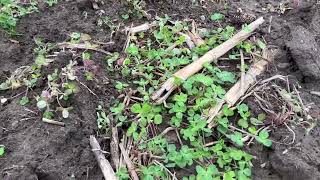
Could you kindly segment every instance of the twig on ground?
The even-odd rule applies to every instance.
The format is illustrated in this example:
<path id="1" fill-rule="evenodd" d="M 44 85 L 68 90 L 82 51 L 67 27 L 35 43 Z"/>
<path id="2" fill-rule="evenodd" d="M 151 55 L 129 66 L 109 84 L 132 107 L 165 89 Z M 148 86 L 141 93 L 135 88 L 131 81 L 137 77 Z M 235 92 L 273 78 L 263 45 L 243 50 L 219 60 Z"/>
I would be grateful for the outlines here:
<path id="1" fill-rule="evenodd" d="M 175 175 L 176 174 L 174 174 L 167 168 L 161 163 L 159 161 L 155 160 L 153 160 L 154 164 L 158 165 L 165 169 L 165 171 L 167 171 L 171 176 L 174 180 L 178 180 L 177 179 Z"/>
<path id="2" fill-rule="evenodd" d="M 197 33 L 195 33 L 188 31 L 187 34 L 189 36 L 196 46 L 200 46 L 206 43 L 205 42 Z"/>
<path id="3" fill-rule="evenodd" d="M 79 83 L 83 86 L 92 94 L 98 98 L 98 96 L 86 85 L 80 81 L 78 80 Z"/>
<path id="4" fill-rule="evenodd" d="M 207 143 L 203 146 L 206 147 L 207 147 L 215 145 L 220 142 L 218 141 L 214 141 L 212 142 Z"/>
<path id="5" fill-rule="evenodd" d="M 166 49 L 165 50 L 166 52 L 170 52 L 171 51 L 175 48 L 176 48 L 177 44 L 178 43 L 174 43 Z"/>
<path id="6" fill-rule="evenodd" d="M 192 28 L 191 32 L 189 31 L 187 31 L 188 36 L 190 37 L 195 44 L 196 46 L 200 46 L 204 44 L 205 44 L 204 40 L 201 38 L 197 32 L 197 28 L 194 19 L 192 22 Z"/>
<path id="7" fill-rule="evenodd" d="M 164 136 L 165 135 L 169 132 L 174 130 L 177 128 L 169 127 L 165 129 L 160 135 L 160 136 Z"/>
<path id="8" fill-rule="evenodd" d="M 180 135 L 177 128 L 176 127 L 175 131 L 178 139 L 181 146 L 183 146 L 183 143 L 180 137 Z"/>
<path id="9" fill-rule="evenodd" d="M 58 44 L 59 48 L 75 49 L 88 50 L 90 50 L 100 52 L 107 55 L 112 55 L 112 53 L 106 51 L 101 49 L 95 48 L 97 47 L 92 47 L 93 45 L 88 44 L 84 43 L 78 44 L 74 44 L 66 42 L 63 42 Z"/>
<path id="10" fill-rule="evenodd" d="M 320 92 L 318 91 L 310 91 L 310 94 L 312 94 L 320 97 Z"/>
<path id="11" fill-rule="evenodd" d="M 192 41 L 191 37 L 186 34 L 179 32 L 178 34 L 185 37 L 185 41 L 187 45 L 189 48 L 189 49 L 193 49 L 195 46 L 194 42 Z"/>
<path id="12" fill-rule="evenodd" d="M 125 44 L 123 50 L 126 50 L 129 45 L 131 40 L 131 36 L 135 34 L 136 33 L 143 32 L 148 30 L 153 27 L 157 26 L 159 25 L 155 22 L 151 22 L 153 23 L 145 23 L 135 27 L 127 28 L 125 30 L 127 33 L 127 39 Z"/>
<path id="13" fill-rule="evenodd" d="M 92 149 L 95 149 L 95 151 L 93 151 L 94 154 L 101 170 L 103 174 L 105 179 L 108 180 L 117 180 L 117 179 L 113 170 L 109 162 L 105 157 L 103 153 L 101 151 L 100 152 L 101 148 L 98 142 L 94 136 L 92 134 L 90 137 L 90 145 Z"/>
<path id="14" fill-rule="evenodd" d="M 204 41 L 198 34 L 191 33 L 193 32 L 188 31 L 187 33 L 188 35 L 192 40 L 196 46 L 200 46 L 206 43 Z"/>
<path id="15" fill-rule="evenodd" d="M 238 81 L 226 94 L 223 100 L 217 104 L 217 105 L 210 109 L 209 113 L 208 120 L 207 120 L 209 128 L 212 128 L 214 125 L 213 119 L 218 115 L 224 103 L 225 103 L 229 106 L 227 107 L 231 107 L 245 94 L 240 92 L 241 85 L 242 84 Z M 263 55 L 263 59 L 253 64 L 247 72 L 244 77 L 244 81 L 246 82 L 243 86 L 243 92 L 247 91 L 252 84 L 256 81 L 256 77 L 262 73 L 265 69 L 265 67 L 273 58 L 274 53 L 267 50 L 264 50 Z M 267 61 L 263 60 L 264 59 L 269 59 L 267 58 L 271 59 Z"/>
<path id="16" fill-rule="evenodd" d="M 293 137 L 291 143 L 287 144 L 289 145 L 294 144 L 295 140 L 295 136 L 296 136 L 295 132 L 288 126 L 286 122 L 284 122 L 284 124 L 291 133 L 292 131 Z"/>
<path id="17" fill-rule="evenodd" d="M 269 21 L 268 33 L 271 34 L 272 22 L 273 16 L 270 16 Z"/>
<path id="18" fill-rule="evenodd" d="M 251 137 L 248 143 L 247 142 L 247 146 L 248 146 L 252 143 L 255 138 L 256 137 Z M 261 130 L 267 128 L 263 126 L 264 127 L 259 128 L 256 132 L 258 135 Z"/>
<path id="19" fill-rule="evenodd" d="M 65 123 L 53 120 L 45 118 L 42 118 L 42 121 L 46 123 L 53 124 L 54 125 L 65 126 Z"/>
<path id="20" fill-rule="evenodd" d="M 123 157 L 127 167 L 132 179 L 135 180 L 139 180 L 139 178 L 135 170 L 134 166 L 131 161 L 127 152 L 124 147 L 122 143 L 120 143 L 119 146 Z"/>
<path id="21" fill-rule="evenodd" d="M 164 157 L 153 155 L 152 153 L 146 152 L 141 152 L 143 153 L 139 153 L 138 156 L 143 156 L 141 155 L 146 156 L 148 156 L 150 158 L 162 160 L 164 160 Z"/>
<path id="22" fill-rule="evenodd" d="M 119 147 L 119 143 L 118 130 L 117 126 L 113 125 L 113 128 L 112 126 L 111 131 L 112 135 L 110 145 L 110 150 L 112 162 L 117 170 L 118 169 L 120 168 L 119 163 L 120 165 L 120 158 Z M 111 124 L 115 124 L 114 122 Z"/>
<path id="23" fill-rule="evenodd" d="M 144 32 L 148 30 L 153 27 L 157 26 L 157 23 L 155 22 L 151 22 L 153 23 L 145 23 L 134 27 L 128 28 L 127 27 L 126 31 L 133 34 L 141 32 Z"/>
<path id="24" fill-rule="evenodd" d="M 175 79 L 179 78 L 177 79 L 185 80 L 196 73 L 204 67 L 202 66 L 206 63 L 210 63 L 214 61 L 217 61 L 217 59 L 226 53 L 235 46 L 250 36 L 252 32 L 260 26 L 264 21 L 263 16 L 252 23 L 247 26 L 249 27 L 242 30 L 228 40 L 217 47 L 211 50 L 197 60 L 185 67 L 181 69 L 165 82 L 163 84 L 159 90 L 155 92 L 152 96 L 152 100 L 153 100 L 155 104 L 160 104 L 166 100 L 173 91 L 173 90 L 177 88 L 177 84 L 175 83 Z"/>
<path id="25" fill-rule="evenodd" d="M 287 81 L 286 78 L 287 80 L 287 77 L 282 75 L 275 75 L 271 77 L 264 80 L 259 83 L 262 84 L 263 84 L 271 81 L 276 79 L 280 79 L 284 81 Z"/>
<path id="26" fill-rule="evenodd" d="M 244 80 L 245 76 L 245 67 L 244 56 L 242 50 L 240 50 L 241 68 L 240 66 L 241 71 L 241 75 L 240 79 L 241 77 L 240 84 L 241 89 L 240 87 L 240 93 L 243 94 L 244 94 L 244 90 L 245 78 Z"/>

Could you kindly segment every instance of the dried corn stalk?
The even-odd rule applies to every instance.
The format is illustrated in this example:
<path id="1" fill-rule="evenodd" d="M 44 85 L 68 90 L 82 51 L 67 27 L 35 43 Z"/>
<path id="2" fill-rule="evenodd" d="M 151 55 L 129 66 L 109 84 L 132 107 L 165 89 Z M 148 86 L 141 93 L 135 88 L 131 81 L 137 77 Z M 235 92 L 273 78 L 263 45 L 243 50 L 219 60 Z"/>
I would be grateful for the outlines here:
<path id="1" fill-rule="evenodd" d="M 188 31 L 187 34 L 192 40 L 196 46 L 200 46 L 206 43 L 205 42 L 200 36 L 198 36 L 200 35 L 195 32 L 192 32 Z"/>
<path id="2" fill-rule="evenodd" d="M 185 80 L 196 73 L 204 67 L 202 66 L 206 63 L 210 63 L 214 61 L 217 61 L 217 59 L 226 53 L 234 47 L 239 43 L 248 38 L 254 30 L 258 28 L 264 21 L 263 17 L 260 17 L 255 21 L 250 24 L 231 38 L 217 47 L 211 50 L 197 60 L 185 67 L 181 69 L 177 72 L 162 85 L 160 89 L 153 94 L 152 99 L 154 100 L 155 104 L 159 104 L 163 102 L 168 98 L 171 93 L 177 86 L 178 85 L 174 83 L 176 78 L 180 79 Z"/>
<path id="3" fill-rule="evenodd" d="M 133 34 L 141 32 L 144 32 L 148 30 L 153 27 L 157 26 L 157 23 L 155 22 L 151 22 L 153 23 L 145 23 L 135 27 L 133 27 L 126 29 L 129 33 Z"/>
<path id="4" fill-rule="evenodd" d="M 100 146 L 98 142 L 95 137 L 91 135 L 90 138 L 90 144 L 92 148 L 92 150 L 94 154 L 105 179 L 108 180 L 115 180 L 117 179 L 115 174 L 109 162 L 105 157 L 103 153 L 100 151 L 102 151 Z"/>
<path id="5" fill-rule="evenodd" d="M 228 107 L 232 107 L 245 93 L 250 87 L 252 84 L 256 82 L 256 78 L 265 70 L 267 64 L 271 61 L 272 61 L 275 53 L 271 51 L 265 49 L 263 52 L 262 58 L 259 59 L 259 61 L 255 62 L 246 73 L 243 78 L 244 84 L 241 84 L 241 81 L 238 81 L 226 94 L 223 100 L 220 102 L 214 107 L 209 110 L 208 119 L 207 121 L 209 125 L 208 125 L 211 129 L 214 125 L 213 119 L 219 114 L 221 109 L 224 104 L 228 104 Z"/>

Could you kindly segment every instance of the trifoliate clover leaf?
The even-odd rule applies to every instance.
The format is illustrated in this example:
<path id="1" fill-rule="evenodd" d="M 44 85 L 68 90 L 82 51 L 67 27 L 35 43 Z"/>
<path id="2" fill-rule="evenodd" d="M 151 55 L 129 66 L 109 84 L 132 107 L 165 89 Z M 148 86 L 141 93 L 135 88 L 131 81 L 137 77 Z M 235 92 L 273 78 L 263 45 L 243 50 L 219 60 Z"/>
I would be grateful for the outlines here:
<path id="1" fill-rule="evenodd" d="M 266 118 L 266 114 L 262 113 L 261 112 L 258 116 L 258 120 L 260 121 L 264 121 Z"/>
<path id="2" fill-rule="evenodd" d="M 4 155 L 5 151 L 5 147 L 4 146 L 0 146 L 0 157 L 2 157 Z"/>
<path id="3" fill-rule="evenodd" d="M 244 145 L 242 139 L 242 134 L 237 132 L 236 133 L 229 135 L 227 135 L 227 137 L 239 146 L 242 147 Z"/>
<path id="4" fill-rule="evenodd" d="M 219 21 L 223 19 L 224 19 L 224 15 L 220 13 L 215 13 L 211 15 L 210 19 L 214 21 Z"/>
<path id="5" fill-rule="evenodd" d="M 173 99 L 174 101 L 179 102 L 183 102 L 183 103 L 187 101 L 187 94 L 181 93 L 179 95 L 175 95 Z"/>
<path id="6" fill-rule="evenodd" d="M 134 44 L 130 44 L 130 45 L 126 50 L 127 53 L 134 56 L 138 55 L 139 53 L 138 47 Z"/>
<path id="7" fill-rule="evenodd" d="M 137 114 L 141 112 L 142 109 L 140 104 L 135 104 L 133 105 L 132 105 L 130 109 L 131 111 L 132 112 Z"/>
<path id="8" fill-rule="evenodd" d="M 234 149 L 231 149 L 230 152 L 230 154 L 229 154 L 231 158 L 232 158 L 237 161 L 240 161 L 242 159 L 243 155 L 243 151 Z"/>
<path id="9" fill-rule="evenodd" d="M 131 126 L 130 127 L 127 131 L 127 136 L 130 136 L 134 134 L 137 130 L 137 123 L 136 122 L 132 122 Z"/>
<path id="10" fill-rule="evenodd" d="M 236 81 L 234 73 L 226 71 L 222 71 L 219 73 L 217 73 L 217 77 L 222 81 L 225 82 L 235 83 Z"/>
<path id="11" fill-rule="evenodd" d="M 158 125 L 162 123 L 162 116 L 160 115 L 155 115 L 154 118 L 154 123 Z"/>
<path id="12" fill-rule="evenodd" d="M 24 97 L 23 96 L 19 102 L 20 104 L 21 105 L 23 106 L 29 103 L 29 98 L 25 96 Z"/>
<path id="13" fill-rule="evenodd" d="M 236 180 L 235 177 L 236 179 L 236 175 L 234 171 L 228 171 L 226 172 L 225 172 L 223 176 L 223 180 Z"/>
<path id="14" fill-rule="evenodd" d="M 268 131 L 267 130 L 264 130 L 260 131 L 258 136 L 256 138 L 257 141 L 262 144 L 268 147 L 270 147 L 272 145 L 272 141 L 268 139 L 269 135 Z"/>
<path id="15" fill-rule="evenodd" d="M 229 116 L 233 116 L 234 115 L 234 111 L 231 109 L 226 105 L 223 106 L 223 111 L 224 115 L 228 117 Z"/>
<path id="16" fill-rule="evenodd" d="M 39 109 L 43 109 L 47 106 L 47 102 L 43 100 L 41 100 L 37 102 L 37 106 Z"/>
<path id="17" fill-rule="evenodd" d="M 246 127 L 247 129 L 249 125 L 247 120 L 243 119 L 239 119 L 241 120 L 238 120 L 238 125 L 241 127 L 246 129 Z"/>

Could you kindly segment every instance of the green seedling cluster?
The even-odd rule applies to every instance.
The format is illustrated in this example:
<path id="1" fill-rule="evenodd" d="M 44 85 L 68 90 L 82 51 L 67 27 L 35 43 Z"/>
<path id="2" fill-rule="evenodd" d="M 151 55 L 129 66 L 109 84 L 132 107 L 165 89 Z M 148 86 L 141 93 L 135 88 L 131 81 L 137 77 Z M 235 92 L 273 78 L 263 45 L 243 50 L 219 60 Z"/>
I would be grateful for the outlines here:
<path id="1" fill-rule="evenodd" d="M 58 0 L 45 0 L 45 3 L 48 4 L 49 7 L 51 7 L 57 4 L 58 2 Z"/>
<path id="2" fill-rule="evenodd" d="M 134 17 L 141 18 L 145 16 L 146 14 L 147 13 L 143 10 L 146 4 L 144 0 L 121 0 L 126 2 L 128 6 L 128 11 L 124 14 L 120 16 L 125 20 L 129 19 L 130 17 Z"/>
<path id="3" fill-rule="evenodd" d="M 48 74 L 42 71 L 45 66 L 47 68 L 55 60 L 48 58 L 49 53 L 56 49 L 56 45 L 49 43 L 45 43 L 41 38 L 36 38 L 35 42 L 37 46 L 34 50 L 36 56 L 35 61 L 31 66 L 26 66 L 18 68 L 6 81 L 0 84 L 0 91 L 15 89 L 23 87 L 26 87 L 25 95 L 20 99 L 19 104 L 24 106 L 33 101 L 28 96 L 28 92 L 34 88 L 38 83 L 40 79 L 47 83 L 40 95 L 36 95 L 35 98 L 37 108 L 43 113 L 43 118 L 53 120 L 56 115 L 65 119 L 69 118 L 70 112 L 73 108 L 72 106 L 65 106 L 66 102 L 70 100 L 79 91 L 80 77 L 84 77 L 85 79 L 90 81 L 94 79 L 97 67 L 92 59 L 91 61 L 91 54 L 87 52 L 82 53 L 82 57 L 83 65 L 79 66 L 76 61 L 71 61 L 64 67 L 55 69 L 50 73 Z M 76 44 L 88 39 L 85 34 L 77 33 L 72 33 L 70 43 Z M 104 119 L 103 113 L 98 112 L 99 117 L 98 120 L 99 128 L 106 128 L 108 125 Z"/>
<path id="4" fill-rule="evenodd" d="M 35 39 L 35 43 L 36 43 L 38 47 L 34 49 L 36 56 L 35 63 L 31 66 L 23 66 L 19 68 L 14 72 L 12 74 L 6 81 L 1 83 L 0 86 L 0 91 L 15 89 L 22 87 L 22 86 L 27 87 L 27 89 L 33 88 L 41 77 L 41 68 L 45 66 L 48 66 L 52 61 L 53 60 L 46 57 L 49 51 L 50 52 L 54 47 L 54 45 L 50 43 L 45 43 L 40 39 Z M 27 98 L 24 98 L 21 102 L 21 104 L 26 104 L 27 102 Z"/>
<path id="5" fill-rule="evenodd" d="M 69 111 L 73 109 L 72 107 L 63 107 L 59 101 L 66 101 L 70 99 L 73 94 L 77 93 L 78 89 L 76 82 L 77 79 L 75 67 L 77 63 L 71 60 L 68 65 L 60 70 L 55 69 L 54 73 L 48 75 L 47 78 L 48 82 L 48 86 L 46 90 L 42 91 L 41 95 L 36 97 L 37 102 L 37 106 L 39 109 L 44 111 L 44 118 L 53 119 L 54 112 L 60 112 L 63 118 L 69 118 Z M 59 106 L 57 107 L 51 105 L 56 101 Z"/>
<path id="6" fill-rule="evenodd" d="M 126 134 L 134 139 L 134 146 L 137 151 L 148 153 L 158 157 L 160 162 L 151 162 L 140 165 L 139 174 L 142 179 L 168 179 L 170 175 L 168 171 L 177 171 L 190 167 L 196 167 L 196 172 L 183 178 L 188 179 L 233 180 L 237 179 L 244 180 L 251 179 L 252 156 L 243 151 L 242 147 L 246 145 L 247 137 L 266 146 L 271 146 L 268 130 L 263 129 L 265 116 L 261 114 L 257 117 L 253 117 L 248 106 L 244 104 L 240 104 L 233 109 L 223 106 L 223 113 L 213 120 L 216 125 L 214 129 L 209 129 L 207 122 L 203 117 L 207 115 L 210 109 L 223 99 L 227 89 L 239 79 L 240 72 L 232 72 L 210 64 L 205 64 L 203 70 L 184 81 L 177 78 L 175 82 L 179 87 L 163 105 L 152 105 L 151 95 L 169 78 L 179 69 L 192 62 L 213 48 L 232 37 L 236 31 L 235 27 L 228 26 L 203 33 L 205 44 L 191 49 L 186 46 L 186 38 L 178 33 L 190 29 L 186 22 L 172 21 L 167 17 L 158 19 L 158 27 L 147 33 L 139 33 L 131 37 L 131 42 L 126 50 L 125 56 L 116 53 L 106 58 L 107 70 L 111 72 L 120 72 L 122 76 L 132 82 L 131 87 L 136 87 L 138 100 L 133 98 L 129 106 L 119 102 L 114 105 L 110 112 L 118 123 L 118 126 L 128 127 Z M 231 61 L 239 60 L 239 51 L 242 50 L 246 55 L 261 50 L 259 45 L 250 41 L 244 41 L 238 45 L 227 55 Z M 174 142 L 169 141 L 167 135 L 153 132 L 155 127 L 162 128 L 174 128 L 181 138 L 180 145 L 178 139 Z M 115 87 L 121 93 L 129 89 L 127 84 L 123 82 L 116 82 Z M 127 179 L 122 168 L 117 172 L 119 179 Z M 217 14 L 210 17 L 218 22 L 223 16 Z M 215 141 L 211 145 L 207 145 L 209 141 Z"/>
<path id="7" fill-rule="evenodd" d="M 33 1 L 33 0 L 27 5 L 23 5 L 20 1 L 16 0 L 0 0 L 0 29 L 2 29 L 8 33 L 11 34 L 15 34 L 15 30 L 17 23 L 19 19 L 20 18 L 26 15 L 37 11 L 37 1 Z"/>

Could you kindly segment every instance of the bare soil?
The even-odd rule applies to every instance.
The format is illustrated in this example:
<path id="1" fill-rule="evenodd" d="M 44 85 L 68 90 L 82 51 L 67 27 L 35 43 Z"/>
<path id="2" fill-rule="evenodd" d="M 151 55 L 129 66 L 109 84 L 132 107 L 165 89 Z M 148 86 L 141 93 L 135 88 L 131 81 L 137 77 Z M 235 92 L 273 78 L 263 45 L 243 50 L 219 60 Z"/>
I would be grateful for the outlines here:
<path id="1" fill-rule="evenodd" d="M 0 159 L 0 179 L 9 180 L 52 180 L 85 179 L 94 180 L 103 179 L 102 175 L 89 145 L 89 135 L 97 134 L 96 109 L 99 102 L 103 102 L 107 110 L 117 94 L 111 83 L 119 77 L 105 72 L 104 55 L 94 52 L 94 61 L 101 66 L 101 80 L 99 85 L 90 84 L 88 85 L 99 97 L 94 96 L 83 87 L 70 103 L 74 108 L 69 119 L 65 120 L 66 126 L 62 127 L 47 124 L 42 122 L 40 113 L 36 108 L 33 102 L 25 107 L 19 105 L 19 94 L 23 90 L 0 92 L 0 96 L 10 99 L 8 103 L 0 106 L 0 144 L 6 145 L 6 155 Z M 288 4 L 294 9 L 288 10 L 283 14 L 273 13 L 262 10 L 269 3 L 277 7 L 280 1 L 272 0 L 264 1 L 258 0 L 229 1 L 230 9 L 225 10 L 222 4 L 208 2 L 203 6 L 193 4 L 191 0 L 167 0 L 148 3 L 146 8 L 150 14 L 159 16 L 167 14 L 175 19 L 191 18 L 196 20 L 200 27 L 214 28 L 216 25 L 209 20 L 211 14 L 218 11 L 230 16 L 240 8 L 245 12 L 259 16 L 264 16 L 267 21 L 258 33 L 263 34 L 269 45 L 274 46 L 281 50 L 281 54 L 269 68 L 263 77 L 268 77 L 278 74 L 289 75 L 290 81 L 301 84 L 301 96 L 305 104 L 310 107 L 310 115 L 316 119 L 320 119 L 320 97 L 310 94 L 310 91 L 320 91 L 320 4 L 315 1 L 300 1 L 300 5 Z M 4 81 L 17 67 L 33 64 L 35 56 L 33 50 L 36 46 L 34 42 L 34 37 L 43 37 L 46 41 L 56 43 L 65 41 L 71 32 L 80 32 L 89 34 L 96 40 L 103 42 L 110 41 L 110 29 L 97 27 L 98 14 L 89 0 L 62 1 L 51 8 L 42 3 L 39 4 L 39 13 L 34 13 L 25 17 L 19 22 L 17 31 L 20 35 L 16 37 L 8 37 L 5 33 L 0 34 L 0 82 Z M 320 142 L 319 138 L 320 130 L 317 125 L 310 134 L 306 134 L 304 127 L 299 125 L 294 127 L 296 142 L 290 146 L 275 143 L 271 149 L 254 147 L 249 151 L 257 157 L 254 162 L 253 179 L 312 180 L 320 180 Z M 120 16 L 126 13 L 127 6 L 119 1 L 107 0 L 99 6 L 109 17 L 116 19 L 115 23 L 122 23 Z M 127 37 L 122 33 L 116 33 L 113 37 L 114 45 L 105 45 L 104 50 L 112 52 L 121 51 Z M 62 67 L 72 60 L 77 59 L 72 54 L 65 52 L 58 55 L 53 66 L 47 69 L 47 73 L 53 72 L 54 68 Z M 287 138 L 292 138 L 292 133 L 284 125 L 273 130 L 273 139 L 280 142 Z M 34 95 L 42 91 L 45 84 L 41 83 L 28 95 L 32 100 Z M 109 141 L 100 137 L 100 142 L 104 150 L 109 151 Z M 130 19 L 127 25 L 135 24 L 136 26 L 147 19 Z M 272 22 L 267 22 L 272 15 Z M 254 106 L 254 101 L 248 102 Z M 32 110 L 27 112 L 26 108 Z M 202 15 L 206 19 L 201 19 Z"/>

